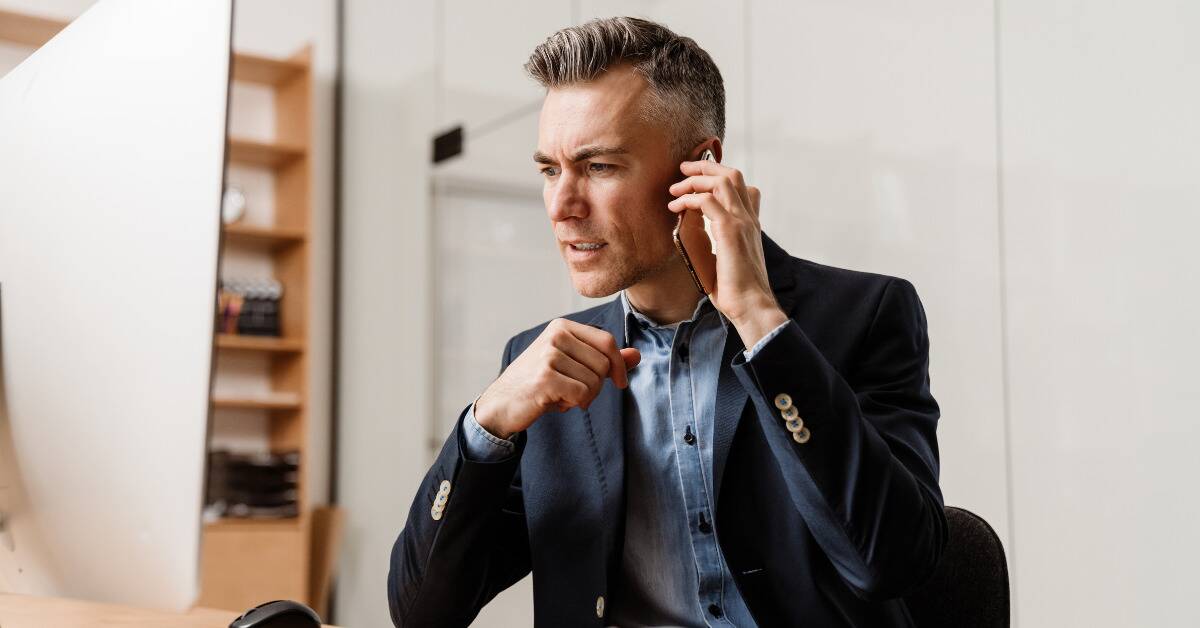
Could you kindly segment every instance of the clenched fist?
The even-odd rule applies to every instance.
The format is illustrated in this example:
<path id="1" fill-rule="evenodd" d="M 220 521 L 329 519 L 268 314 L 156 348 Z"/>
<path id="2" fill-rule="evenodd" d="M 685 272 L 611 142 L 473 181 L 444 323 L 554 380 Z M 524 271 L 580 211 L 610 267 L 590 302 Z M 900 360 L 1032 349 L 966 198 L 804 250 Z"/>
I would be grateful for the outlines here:
<path id="1" fill-rule="evenodd" d="M 489 432 L 501 438 L 506 438 L 531 426 L 543 414 L 550 411 L 564 411 L 577 406 L 586 408 L 600 392 L 605 379 L 611 377 L 615 385 L 622 389 L 628 386 L 627 370 L 640 363 L 640 353 L 634 348 L 618 349 L 614 336 L 603 330 L 565 319 L 554 319 L 524 352 L 519 355 L 476 401 L 474 411 L 477 422 Z"/>

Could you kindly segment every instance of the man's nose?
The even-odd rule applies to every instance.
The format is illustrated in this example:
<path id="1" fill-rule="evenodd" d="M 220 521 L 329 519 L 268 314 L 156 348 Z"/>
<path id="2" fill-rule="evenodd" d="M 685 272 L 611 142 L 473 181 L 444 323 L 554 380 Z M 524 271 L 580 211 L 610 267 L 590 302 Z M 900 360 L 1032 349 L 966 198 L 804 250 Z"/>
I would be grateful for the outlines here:
<path id="1" fill-rule="evenodd" d="M 588 214 L 586 198 L 583 188 L 584 183 L 581 178 L 568 171 L 564 170 L 555 184 L 548 192 L 547 203 L 547 208 L 550 219 L 555 222 L 563 221 L 569 218 L 585 218 Z"/>

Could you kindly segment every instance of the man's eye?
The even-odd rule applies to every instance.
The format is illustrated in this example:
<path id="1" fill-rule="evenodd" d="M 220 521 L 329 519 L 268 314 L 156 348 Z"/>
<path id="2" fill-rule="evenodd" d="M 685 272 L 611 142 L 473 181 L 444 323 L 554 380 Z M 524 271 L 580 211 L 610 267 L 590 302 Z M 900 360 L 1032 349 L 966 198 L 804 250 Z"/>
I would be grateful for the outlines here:
<path id="1" fill-rule="evenodd" d="M 540 172 L 544 175 L 548 177 L 556 175 L 555 169 L 551 167 L 541 168 Z"/>
<path id="2" fill-rule="evenodd" d="M 590 163 L 589 168 L 594 172 L 602 172 L 610 170 L 614 167 L 610 164 L 598 163 Z"/>

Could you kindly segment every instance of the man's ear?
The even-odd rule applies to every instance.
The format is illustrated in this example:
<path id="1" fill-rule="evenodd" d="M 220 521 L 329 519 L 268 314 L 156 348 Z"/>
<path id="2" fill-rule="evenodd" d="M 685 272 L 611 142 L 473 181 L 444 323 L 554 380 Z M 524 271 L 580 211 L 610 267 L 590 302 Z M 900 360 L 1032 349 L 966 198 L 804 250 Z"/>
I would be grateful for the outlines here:
<path id="1" fill-rule="evenodd" d="M 711 149 L 715 159 L 718 163 L 722 162 L 723 154 L 723 147 L 720 139 L 715 137 L 710 137 L 699 143 L 689 152 L 688 159 L 692 161 L 699 160 L 700 156 L 705 149 Z"/>
<path id="2" fill-rule="evenodd" d="M 723 160 L 723 148 L 721 140 L 717 138 L 712 138 L 709 148 L 713 153 L 716 162 L 721 163 Z"/>

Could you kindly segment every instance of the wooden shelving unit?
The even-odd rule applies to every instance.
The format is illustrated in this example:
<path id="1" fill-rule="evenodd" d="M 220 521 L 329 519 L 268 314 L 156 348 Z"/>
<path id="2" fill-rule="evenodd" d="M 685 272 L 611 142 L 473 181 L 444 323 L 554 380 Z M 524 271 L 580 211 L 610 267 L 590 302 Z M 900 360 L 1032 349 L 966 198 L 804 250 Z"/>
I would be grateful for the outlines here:
<path id="1" fill-rule="evenodd" d="M 277 249 L 305 242 L 307 237 L 303 231 L 295 229 L 237 224 L 231 224 L 224 227 L 224 235 L 226 243 L 235 245 L 248 246 L 260 246 L 272 249 Z"/>
<path id="2" fill-rule="evenodd" d="M 216 342 L 218 349 L 232 351 L 246 351 L 270 353 L 296 353 L 303 352 L 305 344 L 302 340 L 287 338 L 264 337 L 218 334 Z"/>
<path id="3" fill-rule="evenodd" d="M 284 291 L 281 303 L 282 338 L 217 334 L 213 341 L 219 355 L 253 353 L 267 357 L 271 394 L 258 397 L 214 397 L 211 401 L 215 414 L 230 410 L 264 412 L 268 415 L 269 446 L 272 451 L 299 451 L 298 495 L 300 516 L 282 519 L 222 520 L 205 524 L 202 531 L 200 606 L 242 611 L 272 599 L 298 599 L 322 612 L 341 519 L 336 509 L 311 509 L 307 483 L 309 400 L 310 287 L 312 58 L 311 46 L 288 58 L 280 59 L 235 52 L 232 61 L 232 80 L 267 87 L 273 92 L 275 126 L 273 140 L 227 137 L 227 164 L 268 170 L 274 181 L 274 225 L 230 224 L 223 228 L 222 246 L 267 256 Z M 68 22 L 0 9 L 0 41 L 29 47 L 31 53 L 61 31 Z"/>
<path id="4" fill-rule="evenodd" d="M 214 397 L 212 401 L 214 407 L 218 409 L 251 410 L 265 410 L 296 411 L 302 409 L 303 405 L 298 396 L 288 395 L 276 394 L 260 397 Z"/>
<path id="5" fill-rule="evenodd" d="M 267 357 L 271 393 L 259 397 L 213 397 L 214 412 L 235 411 L 264 412 L 268 417 L 269 446 L 272 451 L 300 451 L 300 470 L 298 478 L 299 516 L 291 519 L 223 520 L 206 524 L 203 532 L 200 606 L 245 610 L 265 600 L 292 599 L 322 606 L 310 598 L 312 519 L 307 491 L 309 364 L 311 184 L 311 49 L 306 49 L 287 60 L 235 53 L 232 80 L 266 86 L 273 92 L 275 128 L 273 141 L 264 141 L 233 137 L 228 138 L 228 164 L 268 171 L 274 183 L 274 223 L 267 226 L 237 223 L 223 226 L 223 248 L 267 258 L 284 290 L 281 302 L 282 336 L 278 338 L 218 334 L 214 342 L 219 354 L 253 352 Z"/>
<path id="6" fill-rule="evenodd" d="M 229 158 L 232 162 L 252 166 L 275 168 L 291 164 L 305 156 L 305 148 L 292 145 L 288 145 L 277 143 L 270 143 L 247 139 L 229 138 Z"/>

